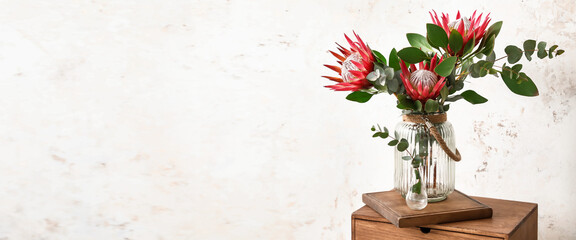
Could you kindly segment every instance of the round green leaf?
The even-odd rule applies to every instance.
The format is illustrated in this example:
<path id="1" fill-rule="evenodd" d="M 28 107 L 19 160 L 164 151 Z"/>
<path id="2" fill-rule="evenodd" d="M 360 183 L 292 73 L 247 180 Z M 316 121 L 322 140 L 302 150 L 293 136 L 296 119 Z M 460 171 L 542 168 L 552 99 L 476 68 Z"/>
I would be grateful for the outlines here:
<path id="1" fill-rule="evenodd" d="M 506 53 L 508 58 L 508 62 L 511 64 L 513 64 L 517 62 L 521 59 L 522 55 L 522 49 L 512 45 L 510 45 L 505 48 L 505 53 Z"/>
<path id="2" fill-rule="evenodd" d="M 395 140 L 391 140 L 388 144 L 390 146 L 395 146 L 400 142 L 398 140 L 394 139 Z"/>
<path id="3" fill-rule="evenodd" d="M 397 150 L 401 152 L 407 149 L 409 145 L 408 141 L 406 139 L 402 138 L 398 144 L 397 146 Z"/>
<path id="4" fill-rule="evenodd" d="M 438 102 L 432 99 L 428 99 L 426 102 L 424 107 L 426 112 L 430 113 L 437 112 L 439 108 L 439 106 Z"/>
<path id="5" fill-rule="evenodd" d="M 546 42 L 541 41 L 541 42 L 538 43 L 538 49 L 537 56 L 541 59 L 545 58 L 546 57 L 548 52 L 546 50 Z"/>
<path id="6" fill-rule="evenodd" d="M 532 54 L 535 52 L 536 48 L 536 41 L 534 40 L 526 40 L 523 44 L 524 54 L 526 58 L 530 61 L 532 60 Z"/>
<path id="7" fill-rule="evenodd" d="M 397 54 L 401 59 L 408 63 L 413 64 L 421 62 L 427 59 L 427 55 L 421 50 L 415 47 L 408 47 L 399 51 Z"/>

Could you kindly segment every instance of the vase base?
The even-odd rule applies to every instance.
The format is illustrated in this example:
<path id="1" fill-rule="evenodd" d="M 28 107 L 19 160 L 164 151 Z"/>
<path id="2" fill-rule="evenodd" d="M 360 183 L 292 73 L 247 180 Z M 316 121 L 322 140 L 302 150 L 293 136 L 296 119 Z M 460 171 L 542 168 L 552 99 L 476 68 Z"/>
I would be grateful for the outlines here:
<path id="1" fill-rule="evenodd" d="M 437 197 L 429 197 L 428 199 L 428 203 L 432 203 L 444 201 L 447 197 L 448 196 L 441 196 Z"/>

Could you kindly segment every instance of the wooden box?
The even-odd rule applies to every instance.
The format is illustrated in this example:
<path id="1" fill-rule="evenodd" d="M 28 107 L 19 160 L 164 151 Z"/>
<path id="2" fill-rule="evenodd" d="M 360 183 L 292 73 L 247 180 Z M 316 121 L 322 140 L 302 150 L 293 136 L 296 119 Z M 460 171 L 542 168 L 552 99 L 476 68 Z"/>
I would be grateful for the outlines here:
<path id="1" fill-rule="evenodd" d="M 429 203 L 423 210 L 411 210 L 406 204 L 406 200 L 395 190 L 390 191 L 370 193 L 363 194 L 363 202 L 372 209 L 377 212 L 397 227 L 409 227 L 444 223 L 479 219 L 492 217 L 492 210 L 491 208 L 456 190 L 445 200 L 437 203 Z"/>
<path id="2" fill-rule="evenodd" d="M 525 240 L 537 239 L 538 214 L 537 209 L 537 204 L 531 203 L 476 197 L 471 197 L 489 206 L 493 209 L 493 214 L 492 218 L 422 226 L 418 227 L 397 228 L 389 221 L 367 206 L 361 208 L 352 214 L 352 240 L 359 240 L 407 239 L 494 239 Z"/>

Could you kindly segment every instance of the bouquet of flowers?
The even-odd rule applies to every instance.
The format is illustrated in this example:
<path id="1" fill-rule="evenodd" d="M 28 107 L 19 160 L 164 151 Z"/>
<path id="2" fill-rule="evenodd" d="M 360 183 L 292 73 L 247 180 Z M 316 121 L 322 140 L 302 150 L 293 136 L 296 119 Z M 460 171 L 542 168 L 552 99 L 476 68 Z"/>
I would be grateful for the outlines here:
<path id="1" fill-rule="evenodd" d="M 471 17 L 464 17 L 458 12 L 455 19 L 451 20 L 448 14 L 443 13 L 441 17 L 435 12 L 429 12 L 433 23 L 428 23 L 426 36 L 415 33 L 407 33 L 406 36 L 411 46 L 400 50 L 392 49 L 387 60 L 380 52 L 373 50 L 354 32 L 355 41 L 344 35 L 351 48 L 345 48 L 337 44 L 341 54 L 331 51 L 329 52 L 338 59 L 339 66 L 325 65 L 339 74 L 338 77 L 322 76 L 337 83 L 326 87 L 336 91 L 353 91 L 345 98 L 361 103 L 369 101 L 373 95 L 383 93 L 394 95 L 397 99 L 397 108 L 415 113 L 432 113 L 448 111 L 451 102 L 463 99 L 473 104 L 483 103 L 488 100 L 472 90 L 461 91 L 464 87 L 464 80 L 469 77 L 478 78 L 491 74 L 501 78 L 512 92 L 524 96 L 538 96 L 538 90 L 534 82 L 522 71 L 522 64 L 516 64 L 523 56 L 530 61 L 535 53 L 538 58 L 552 58 L 565 52 L 556 45 L 548 47 L 545 41 L 526 40 L 521 48 L 513 45 L 507 46 L 504 50 L 507 55 L 497 59 L 494 50 L 495 40 L 502 26 L 502 22 L 497 22 L 488 27 L 491 21 L 489 15 L 473 13 Z M 510 65 L 496 66 L 496 62 L 506 58 Z"/>
<path id="2" fill-rule="evenodd" d="M 450 19 L 449 15 L 444 13 L 440 16 L 433 10 L 430 15 L 432 22 L 427 24 L 425 36 L 415 33 L 407 33 L 406 37 L 410 45 L 398 51 L 393 47 L 387 58 L 381 53 L 372 49 L 354 32 L 355 41 L 344 35 L 351 48 L 346 48 L 338 44 L 339 53 L 329 51 L 338 61 L 339 65 L 324 65 L 338 73 L 338 77 L 322 76 L 337 83 L 326 87 L 336 91 L 351 91 L 346 98 L 352 101 L 363 103 L 369 101 L 374 94 L 386 93 L 394 96 L 397 101 L 397 108 L 401 109 L 409 121 L 418 124 L 410 128 L 414 133 L 402 135 L 397 132 L 390 134 L 387 128 L 372 127 L 373 137 L 392 138 L 388 145 L 396 147 L 396 163 L 401 165 L 394 170 L 405 172 L 395 173 L 395 187 L 406 199 L 407 204 L 414 209 L 423 209 L 429 201 L 441 201 L 454 190 L 454 173 L 450 170 L 443 171 L 440 167 L 445 165 L 449 169 L 453 169 L 453 161 L 460 161 L 460 154 L 454 145 L 450 147 L 430 120 L 434 118 L 439 119 L 437 123 L 445 122 L 445 112 L 449 110 L 450 103 L 463 99 L 473 104 L 483 104 L 488 100 L 473 90 L 465 89 L 465 79 L 470 78 L 481 78 L 490 74 L 502 79 L 504 83 L 513 93 L 524 96 L 538 96 L 538 90 L 531 78 L 522 71 L 522 65 L 517 62 L 524 57 L 530 62 L 534 55 L 541 59 L 555 57 L 565 52 L 556 45 L 548 47 L 546 41 L 524 40 L 522 47 L 511 45 L 504 48 L 505 56 L 498 58 L 494 51 L 495 41 L 502 26 L 502 21 L 491 24 L 490 14 L 484 16 L 475 12 L 469 17 L 464 17 L 458 12 L 455 19 Z M 439 156 L 436 150 L 432 151 L 436 146 L 443 149 L 445 154 Z M 505 59 L 508 62 L 496 66 L 496 62 Z M 404 167 L 404 160 L 409 161 L 410 167 Z M 426 129 L 420 130 L 424 124 Z"/>

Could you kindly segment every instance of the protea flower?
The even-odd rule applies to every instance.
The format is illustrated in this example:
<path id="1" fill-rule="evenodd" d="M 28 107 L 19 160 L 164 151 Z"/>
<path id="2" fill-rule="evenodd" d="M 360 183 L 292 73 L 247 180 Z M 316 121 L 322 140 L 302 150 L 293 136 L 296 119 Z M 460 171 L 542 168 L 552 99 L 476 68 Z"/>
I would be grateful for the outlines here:
<path id="1" fill-rule="evenodd" d="M 338 50 L 344 55 L 340 55 L 332 51 L 329 52 L 339 60 L 338 63 L 342 66 L 323 65 L 339 73 L 340 77 L 321 76 L 333 81 L 338 82 L 338 84 L 326 86 L 325 87 L 338 91 L 356 91 L 362 89 L 368 89 L 372 87 L 372 84 L 365 78 L 369 73 L 373 71 L 374 66 L 373 62 L 375 60 L 370 48 L 366 45 L 356 33 L 354 34 L 358 42 L 354 42 L 346 35 L 344 35 L 351 48 L 347 49 L 336 43 L 338 46 Z"/>
<path id="2" fill-rule="evenodd" d="M 402 59 L 400 65 L 402 72 L 400 76 L 406 89 L 407 94 L 414 100 L 418 100 L 424 104 L 429 99 L 435 99 L 439 94 L 445 83 L 445 77 L 441 77 L 432 70 L 443 61 L 443 57 L 437 61 L 437 57 L 435 54 L 429 65 L 422 62 L 419 63 L 419 68 L 417 69 L 415 64 L 411 64 L 409 70 Z"/>
<path id="3" fill-rule="evenodd" d="M 434 24 L 439 26 L 443 28 L 446 32 L 449 38 L 452 30 L 457 30 L 463 38 L 463 43 L 461 49 L 451 49 L 448 47 L 448 51 L 451 56 L 462 56 L 464 48 L 469 41 L 475 38 L 474 45 L 475 47 L 484 36 L 486 32 L 486 29 L 490 21 L 489 14 L 485 16 L 484 21 L 482 21 L 482 14 L 476 17 L 476 10 L 470 18 L 465 17 L 461 17 L 460 12 L 457 13 L 456 20 L 452 21 L 451 22 L 448 14 L 442 13 L 441 21 L 438 16 L 434 10 L 434 15 L 429 11 L 431 17 Z"/>

